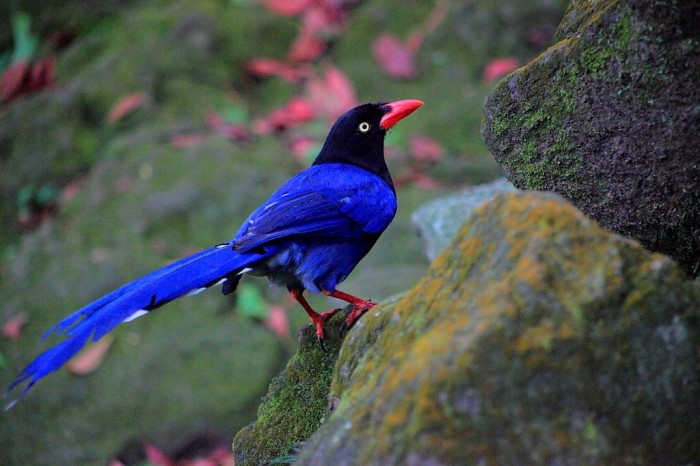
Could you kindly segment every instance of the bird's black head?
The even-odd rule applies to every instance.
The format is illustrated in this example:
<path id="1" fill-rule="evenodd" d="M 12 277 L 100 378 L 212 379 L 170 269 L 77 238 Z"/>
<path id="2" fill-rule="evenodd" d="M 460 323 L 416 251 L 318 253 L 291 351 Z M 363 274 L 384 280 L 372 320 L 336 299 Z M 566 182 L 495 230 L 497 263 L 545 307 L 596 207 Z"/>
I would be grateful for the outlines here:
<path id="1" fill-rule="evenodd" d="M 393 186 L 384 157 L 384 138 L 388 130 L 396 123 L 417 109 L 423 102 L 416 100 L 404 100 L 388 103 L 364 104 L 347 111 L 334 123 L 320 152 L 313 165 L 328 163 L 344 163 L 358 166 L 382 177 L 389 185 Z"/>

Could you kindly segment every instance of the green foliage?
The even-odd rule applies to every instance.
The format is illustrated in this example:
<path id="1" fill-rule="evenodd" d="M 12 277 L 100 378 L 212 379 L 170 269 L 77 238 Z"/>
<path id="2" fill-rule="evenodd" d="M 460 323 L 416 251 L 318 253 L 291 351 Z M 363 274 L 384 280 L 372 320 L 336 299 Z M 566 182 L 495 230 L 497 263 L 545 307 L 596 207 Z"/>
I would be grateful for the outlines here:
<path id="1" fill-rule="evenodd" d="M 238 287 L 236 294 L 236 306 L 237 312 L 241 315 L 249 318 L 264 319 L 268 316 L 268 306 L 259 290 L 255 285 L 243 283 Z"/>
<path id="2" fill-rule="evenodd" d="M 10 59 L 10 63 L 15 63 L 24 60 L 30 60 L 33 56 L 37 47 L 38 39 L 31 31 L 31 19 L 29 15 L 20 12 L 13 15 L 11 22 L 14 42 L 14 48 Z"/>

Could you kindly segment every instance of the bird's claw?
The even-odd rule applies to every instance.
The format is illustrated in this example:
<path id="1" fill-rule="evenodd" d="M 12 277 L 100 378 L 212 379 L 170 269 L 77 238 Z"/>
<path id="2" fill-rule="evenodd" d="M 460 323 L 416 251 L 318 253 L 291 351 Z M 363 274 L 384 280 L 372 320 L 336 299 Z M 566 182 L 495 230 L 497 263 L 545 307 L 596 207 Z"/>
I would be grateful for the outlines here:
<path id="1" fill-rule="evenodd" d="M 325 338 L 323 336 L 319 335 L 317 335 L 316 338 L 319 346 L 324 353 L 328 353 L 324 343 L 325 342 Z"/>

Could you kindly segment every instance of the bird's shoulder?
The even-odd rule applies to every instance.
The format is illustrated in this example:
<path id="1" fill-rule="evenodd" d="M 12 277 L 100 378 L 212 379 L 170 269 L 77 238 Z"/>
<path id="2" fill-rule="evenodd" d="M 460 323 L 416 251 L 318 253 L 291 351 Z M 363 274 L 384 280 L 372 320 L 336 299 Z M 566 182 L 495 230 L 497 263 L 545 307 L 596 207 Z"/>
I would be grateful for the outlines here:
<path id="1" fill-rule="evenodd" d="M 310 167 L 290 179 L 283 185 L 245 221 L 234 240 L 241 246 L 255 244 L 289 235 L 308 235 L 348 237 L 354 237 L 361 232 L 365 234 L 380 234 L 389 224 L 395 215 L 397 207 L 395 192 L 379 177 L 358 167 L 342 164 L 324 164 Z"/>
<path id="2" fill-rule="evenodd" d="M 281 208 L 304 201 L 317 200 L 319 209 L 332 204 L 343 212 L 349 212 L 361 206 L 372 211 L 386 209 L 390 210 L 396 206 L 396 197 L 393 189 L 380 177 L 361 168 L 352 165 L 337 163 L 332 163 L 312 166 L 294 176 L 269 198 L 261 207 L 265 209 L 275 205 Z"/>

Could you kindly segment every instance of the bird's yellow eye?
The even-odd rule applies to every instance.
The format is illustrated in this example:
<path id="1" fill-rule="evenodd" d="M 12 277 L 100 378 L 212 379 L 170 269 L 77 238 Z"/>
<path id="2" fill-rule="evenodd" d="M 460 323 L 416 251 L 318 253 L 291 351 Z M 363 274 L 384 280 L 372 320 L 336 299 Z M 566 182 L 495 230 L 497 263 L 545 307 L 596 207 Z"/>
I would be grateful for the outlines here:
<path id="1" fill-rule="evenodd" d="M 370 124 L 367 122 L 363 122 L 359 124 L 358 128 L 360 132 L 364 133 L 368 132 L 370 128 Z"/>

